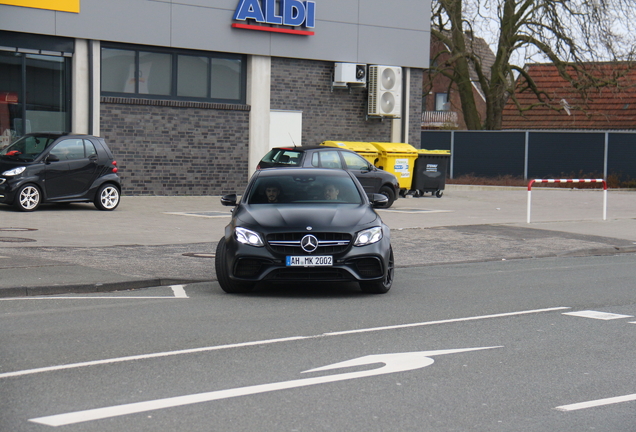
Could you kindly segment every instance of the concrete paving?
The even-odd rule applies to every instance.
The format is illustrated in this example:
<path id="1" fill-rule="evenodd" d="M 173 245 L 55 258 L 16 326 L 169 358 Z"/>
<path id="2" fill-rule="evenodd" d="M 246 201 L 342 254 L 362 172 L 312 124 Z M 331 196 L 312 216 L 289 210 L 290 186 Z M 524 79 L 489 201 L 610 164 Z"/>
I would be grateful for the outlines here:
<path id="1" fill-rule="evenodd" d="M 215 280 L 214 259 L 215 247 L 230 219 L 230 208 L 222 206 L 218 197 L 124 197 L 118 209 L 112 212 L 97 211 L 91 204 L 45 205 L 33 213 L 18 212 L 7 206 L 0 206 L 0 297 L 117 290 Z M 391 209 L 377 211 L 390 227 L 397 267 L 438 265 L 444 263 L 600 254 L 636 253 L 636 191 L 609 190 L 608 194 L 607 219 L 603 221 L 603 192 L 599 190 L 558 189 L 534 186 L 532 192 L 531 223 L 527 223 L 528 195 L 526 188 L 509 188 L 447 185 L 442 199 L 431 196 L 400 198 Z"/>

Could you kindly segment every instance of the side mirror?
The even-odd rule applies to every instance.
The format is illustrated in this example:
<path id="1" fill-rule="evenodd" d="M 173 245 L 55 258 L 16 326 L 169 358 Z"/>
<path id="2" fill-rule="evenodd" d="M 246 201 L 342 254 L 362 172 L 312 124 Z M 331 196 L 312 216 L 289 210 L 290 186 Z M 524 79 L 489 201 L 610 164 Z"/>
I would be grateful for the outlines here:
<path id="1" fill-rule="evenodd" d="M 373 206 L 381 206 L 387 204 L 389 200 L 388 199 L 385 195 L 381 194 L 373 193 L 369 193 L 368 196 L 369 200 Z"/>
<path id="2" fill-rule="evenodd" d="M 60 161 L 59 157 L 53 154 L 49 154 L 46 158 L 46 162 L 56 162 Z"/>
<path id="3" fill-rule="evenodd" d="M 237 204 L 237 195 L 235 194 L 229 194 L 221 197 L 221 204 L 225 206 L 236 206 Z"/>

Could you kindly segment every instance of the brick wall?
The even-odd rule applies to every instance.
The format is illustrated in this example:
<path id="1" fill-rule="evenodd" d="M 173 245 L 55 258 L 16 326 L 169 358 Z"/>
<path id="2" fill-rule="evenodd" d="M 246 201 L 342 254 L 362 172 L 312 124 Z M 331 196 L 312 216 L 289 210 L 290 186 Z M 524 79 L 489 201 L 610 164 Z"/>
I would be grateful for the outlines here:
<path id="1" fill-rule="evenodd" d="M 240 191 L 246 186 L 248 176 L 247 157 L 248 151 L 249 107 L 232 105 L 101 97 L 101 134 L 107 141 L 117 160 L 123 182 L 123 195 L 218 195 Z"/>
<path id="2" fill-rule="evenodd" d="M 410 116 L 409 120 L 410 126 L 408 136 L 408 143 L 417 148 L 421 148 L 421 132 L 422 110 L 423 77 L 423 69 L 410 69 L 410 94 L 411 96 L 409 110 L 410 108 Z"/>
<path id="3" fill-rule="evenodd" d="M 218 195 L 241 191 L 248 181 L 249 106 L 239 105 L 102 97 L 101 102 L 101 134 L 108 142 L 119 164 L 125 195 Z M 331 89 L 334 62 L 272 58 L 271 109 L 303 111 L 302 137 L 304 145 L 318 144 L 326 140 L 386 142 L 390 140 L 391 120 L 366 119 L 367 89 Z M 411 71 L 411 87 L 409 143 L 420 148 L 422 70 Z"/>
<path id="4" fill-rule="evenodd" d="M 377 119 L 366 120 L 367 100 L 367 89 L 355 89 L 350 92 L 346 89 L 332 89 L 334 62 L 326 62 L 280 58 L 272 58 L 271 109 L 302 111 L 302 133 L 303 145 L 314 145 L 326 140 L 355 141 L 372 141 L 385 142 L 390 140 L 391 125 L 389 120 L 381 121 Z"/>

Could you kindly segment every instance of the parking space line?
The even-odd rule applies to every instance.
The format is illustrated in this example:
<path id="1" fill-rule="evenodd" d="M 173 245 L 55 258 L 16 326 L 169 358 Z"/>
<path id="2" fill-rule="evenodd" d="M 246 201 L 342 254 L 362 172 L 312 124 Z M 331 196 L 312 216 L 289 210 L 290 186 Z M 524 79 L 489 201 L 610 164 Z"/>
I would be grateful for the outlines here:
<path id="1" fill-rule="evenodd" d="M 555 409 L 561 411 L 572 411 L 602 406 L 632 401 L 636 401 L 636 394 L 628 395 L 595 400 L 556 407 Z"/>
<path id="2" fill-rule="evenodd" d="M 75 363 L 30 369 L 12 372 L 0 373 L 0 379 L 5 378 L 29 375 L 40 373 L 100 365 L 173 356 L 179 355 L 246 347 L 258 345 L 274 344 L 278 343 L 352 334 L 432 325 L 436 325 L 480 320 L 504 317 L 518 316 L 550 312 L 567 309 L 571 309 L 568 307 L 556 307 L 550 308 L 521 311 L 453 319 L 372 328 L 326 333 L 309 336 L 295 336 L 282 338 L 238 343 L 181 350 L 138 355 Z"/>

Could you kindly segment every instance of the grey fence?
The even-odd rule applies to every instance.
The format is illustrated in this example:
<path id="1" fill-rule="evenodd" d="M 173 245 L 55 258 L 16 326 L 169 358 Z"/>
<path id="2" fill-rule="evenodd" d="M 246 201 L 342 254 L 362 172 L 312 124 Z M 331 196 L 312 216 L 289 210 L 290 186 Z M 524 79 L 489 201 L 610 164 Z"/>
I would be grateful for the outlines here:
<path id="1" fill-rule="evenodd" d="M 606 178 L 610 175 L 616 175 L 625 180 L 636 178 L 636 133 L 622 132 L 523 131 L 421 131 L 421 148 L 451 150 L 451 156 L 447 174 L 452 178 L 467 175 L 490 177 L 510 175 L 527 179 L 540 178 L 556 178 L 590 176 Z"/>

